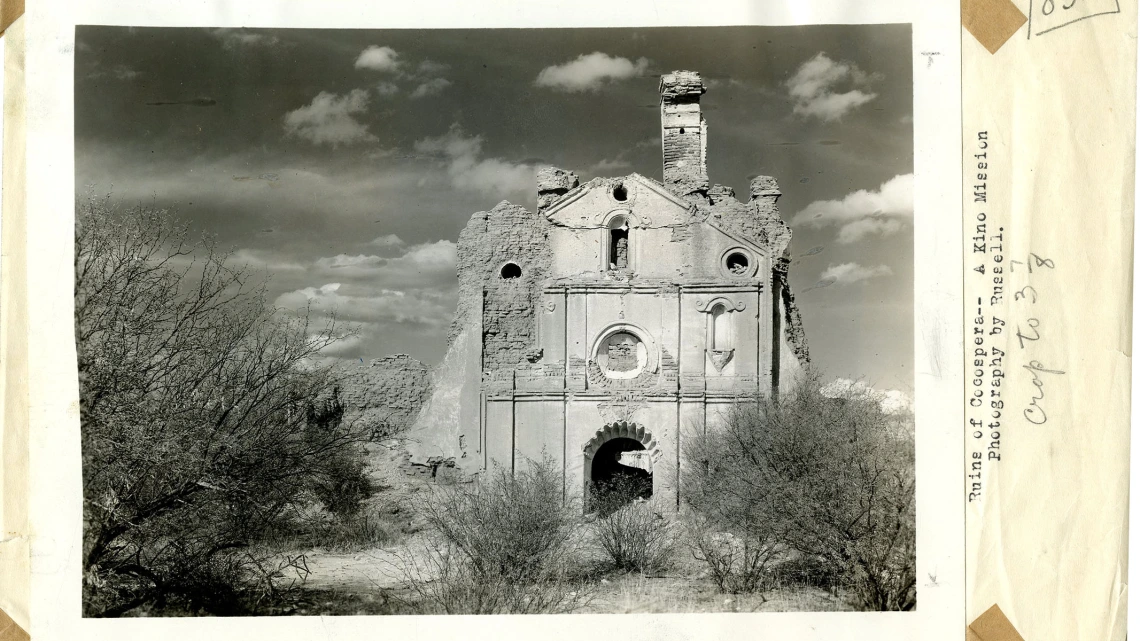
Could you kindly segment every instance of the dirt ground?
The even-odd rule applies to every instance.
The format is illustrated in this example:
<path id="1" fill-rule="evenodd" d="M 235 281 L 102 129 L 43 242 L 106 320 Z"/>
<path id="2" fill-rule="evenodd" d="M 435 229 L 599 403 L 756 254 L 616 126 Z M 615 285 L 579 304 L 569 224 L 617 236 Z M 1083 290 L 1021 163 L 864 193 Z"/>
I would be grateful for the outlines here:
<path id="1" fill-rule="evenodd" d="M 762 594 L 725 594 L 718 592 L 713 581 L 704 576 L 700 566 L 678 551 L 676 566 L 670 571 L 657 577 L 613 572 L 600 576 L 594 586 L 595 596 L 579 613 L 671 613 L 704 612 L 807 611 L 836 611 L 853 609 L 843 594 L 835 595 L 826 590 L 811 587 L 781 588 Z M 350 553 L 331 553 L 320 550 L 304 550 L 310 575 L 288 601 L 271 606 L 269 614 L 337 615 L 411 614 L 415 611 L 402 601 L 412 598 L 403 588 L 396 546 Z M 417 544 L 414 539 L 411 546 L 414 551 Z"/>
<path id="2" fill-rule="evenodd" d="M 343 615 L 414 614 L 415 610 L 406 603 L 414 598 L 403 586 L 400 555 L 423 556 L 426 525 L 411 507 L 420 502 L 433 483 L 428 479 L 407 477 L 399 468 L 396 457 L 390 450 L 374 448 L 372 473 L 386 490 L 368 503 L 368 509 L 380 514 L 393 538 L 389 543 L 351 552 L 337 552 L 319 548 L 295 550 L 294 554 L 304 554 L 309 572 L 308 577 L 280 603 L 265 604 L 266 614 Z M 677 548 L 669 571 L 653 576 L 615 572 L 600 573 L 591 588 L 594 598 L 579 612 L 590 613 L 662 613 L 782 611 L 833 611 L 853 609 L 846 595 L 811 587 L 782 588 L 760 594 L 721 594 L 702 566 L 682 547 Z M 600 565 L 604 560 L 600 558 L 592 560 Z"/>

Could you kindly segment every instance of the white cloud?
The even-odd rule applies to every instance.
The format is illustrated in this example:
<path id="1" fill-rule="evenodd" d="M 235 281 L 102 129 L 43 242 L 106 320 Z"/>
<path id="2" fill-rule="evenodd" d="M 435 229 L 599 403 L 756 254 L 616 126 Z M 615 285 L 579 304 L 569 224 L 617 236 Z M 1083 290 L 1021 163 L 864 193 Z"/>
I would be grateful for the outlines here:
<path id="1" fill-rule="evenodd" d="M 321 257 L 316 263 L 318 267 L 329 269 L 335 269 L 347 267 L 352 267 L 376 265 L 384 263 L 384 259 L 378 256 L 362 255 L 350 256 L 343 253 L 333 257 Z"/>
<path id="2" fill-rule="evenodd" d="M 387 46 L 372 45 L 360 53 L 353 66 L 358 69 L 366 69 L 391 74 L 398 80 L 415 83 L 409 94 L 409 98 L 416 99 L 438 94 L 453 83 L 440 75 L 449 69 L 448 65 L 427 59 L 422 60 L 417 64 L 408 61 L 392 48 Z M 381 81 L 376 87 L 377 94 L 384 97 L 395 95 L 401 91 L 400 86 L 390 81 Z"/>
<path id="3" fill-rule="evenodd" d="M 348 358 L 352 360 L 356 360 L 360 352 L 361 348 L 365 347 L 365 336 L 363 331 L 359 331 L 367 325 L 358 323 L 354 324 L 359 332 L 343 337 L 330 345 L 326 345 L 320 349 L 320 353 L 325 356 L 335 358 Z M 315 343 L 318 341 L 324 343 L 324 337 L 314 333 L 309 339 Z"/>
<path id="4" fill-rule="evenodd" d="M 422 139 L 414 143 L 415 151 L 423 153 L 440 154 L 454 158 L 458 157 L 477 156 L 481 153 L 482 141 L 482 136 L 466 136 L 458 123 L 453 123 L 446 134 L 441 136 Z"/>
<path id="5" fill-rule="evenodd" d="M 466 136 L 458 124 L 453 124 L 445 135 L 418 140 L 413 146 L 417 152 L 439 156 L 446 164 L 449 177 L 453 185 L 460 188 L 473 189 L 495 194 L 534 190 L 534 169 L 532 165 L 515 163 L 499 159 L 482 157 L 482 136 Z"/>
<path id="6" fill-rule="evenodd" d="M 864 104 L 875 98 L 876 94 L 863 92 L 858 90 L 854 90 L 844 93 L 828 93 L 815 97 L 808 101 L 795 104 L 794 112 L 801 115 L 817 117 L 825 121 L 837 120 L 855 108 Z"/>
<path id="7" fill-rule="evenodd" d="M 850 284 L 874 278 L 892 275 L 893 271 L 886 265 L 880 265 L 872 267 L 864 266 L 851 262 L 837 265 L 831 265 L 820 275 L 820 282 L 827 282 L 831 284 Z"/>
<path id="8" fill-rule="evenodd" d="M 418 64 L 416 68 L 416 75 L 429 77 L 438 75 L 449 69 L 448 65 L 427 59 L 425 59 Z"/>
<path id="9" fill-rule="evenodd" d="M 876 94 L 855 89 L 840 93 L 834 88 L 841 83 L 848 82 L 858 85 L 866 84 L 872 77 L 852 64 L 833 61 L 822 51 L 804 63 L 786 84 L 794 103 L 793 113 L 805 117 L 815 117 L 825 121 L 838 120 L 851 111 L 875 98 Z"/>
<path id="10" fill-rule="evenodd" d="M 643 75 L 648 71 L 649 61 L 644 56 L 635 62 L 623 57 L 612 56 L 597 51 L 592 53 L 580 55 L 577 59 L 560 65 L 554 65 L 544 68 L 538 75 L 535 81 L 536 86 L 569 92 L 598 91 L 606 81 L 626 79 Z"/>
<path id="11" fill-rule="evenodd" d="M 792 218 L 792 225 L 809 225 L 816 229 L 828 226 L 839 226 L 837 241 L 841 243 L 852 243 L 871 235 L 889 235 L 902 230 L 904 221 L 913 217 L 913 174 L 897 175 L 883 183 L 878 190 L 862 189 L 851 193 L 839 200 L 825 200 L 812 202 Z"/>
<path id="12" fill-rule="evenodd" d="M 111 72 L 118 80 L 131 80 L 141 75 L 139 72 L 125 65 L 116 65 Z"/>
<path id="13" fill-rule="evenodd" d="M 850 244 L 858 241 L 867 236 L 876 235 L 886 236 L 896 233 L 901 230 L 903 226 L 902 222 L 896 219 L 864 218 L 846 224 L 840 227 L 837 237 L 837 242 L 844 244 Z"/>
<path id="14" fill-rule="evenodd" d="M 438 94 L 451 85 L 450 81 L 444 78 L 434 78 L 418 85 L 410 95 L 410 98 L 415 99 Z"/>
<path id="15" fill-rule="evenodd" d="M 405 242 L 398 236 L 394 234 L 388 234 L 375 238 L 370 244 L 374 246 L 385 248 L 399 248 L 404 246 Z"/>
<path id="16" fill-rule="evenodd" d="M 285 118 L 285 130 L 287 135 L 302 138 L 317 144 L 329 144 L 335 147 L 341 144 L 377 141 L 376 137 L 367 131 L 367 127 L 355 119 L 353 115 L 365 112 L 368 104 L 368 93 L 361 89 L 355 89 L 343 96 L 321 91 L 310 104 L 288 113 Z"/>
<path id="17" fill-rule="evenodd" d="M 276 36 L 251 32 L 246 30 L 225 28 L 218 28 L 211 31 L 211 34 L 221 42 L 224 49 L 231 51 L 247 48 L 258 47 L 273 47 L 282 43 Z"/>
<path id="18" fill-rule="evenodd" d="M 365 49 L 358 57 L 355 62 L 355 68 L 362 69 L 360 68 L 384 72 L 393 72 L 398 70 L 401 66 L 401 62 L 396 51 L 390 47 L 384 46 L 372 45 Z"/>
<path id="19" fill-rule="evenodd" d="M 441 240 L 431 243 L 423 243 L 411 247 L 407 253 L 399 259 L 400 264 L 417 270 L 434 271 L 445 271 L 454 273 L 457 261 L 457 247 L 455 243 L 449 240 Z"/>
<path id="20" fill-rule="evenodd" d="M 874 387 L 866 382 L 843 378 L 838 378 L 821 388 L 821 393 L 829 398 L 868 396 L 879 403 L 880 409 L 887 414 L 914 414 L 914 401 L 908 393 L 895 389 L 881 390 Z"/>
<path id="21" fill-rule="evenodd" d="M 441 341 L 454 314 L 457 294 L 456 245 L 447 239 L 410 246 L 399 256 L 392 258 L 368 255 L 340 255 L 321 258 L 306 267 L 313 278 L 324 285 L 304 287 L 281 294 L 274 302 L 277 307 L 292 310 L 307 310 L 317 319 L 334 317 L 357 328 L 363 343 L 382 344 L 396 325 L 413 326 L 418 333 L 438 336 Z M 336 353 L 353 351 L 349 345 L 336 347 Z M 393 235 L 379 238 L 383 244 L 392 244 Z"/>
<path id="22" fill-rule="evenodd" d="M 327 285 L 318 288 L 310 287 L 283 294 L 274 303 L 281 308 L 293 310 L 309 309 L 315 316 L 330 317 L 334 315 L 340 320 L 352 323 L 364 323 L 382 335 L 384 327 L 392 323 L 417 325 L 438 332 L 446 328 L 454 312 L 454 303 L 438 295 L 419 295 L 400 290 L 381 289 L 351 293 L 342 290 L 339 283 L 334 287 Z"/>
<path id="23" fill-rule="evenodd" d="M 356 255 L 342 254 L 317 259 L 310 268 L 316 278 L 345 282 L 352 281 L 371 286 L 398 289 L 429 287 L 446 289 L 453 286 L 456 276 L 457 250 L 454 241 L 440 240 L 434 242 L 417 244 L 407 248 L 402 254 L 392 257 L 362 254 Z"/>
<path id="24" fill-rule="evenodd" d="M 311 298 L 320 295 L 327 295 L 335 293 L 342 285 L 339 283 L 330 283 L 317 288 L 305 288 L 303 291 L 307 297 Z"/>
<path id="25" fill-rule="evenodd" d="M 306 266 L 298 262 L 294 262 L 284 259 L 268 251 L 245 248 L 233 252 L 232 259 L 235 265 L 246 266 L 254 269 L 265 270 L 270 273 L 301 272 L 305 270 Z"/>
<path id="26" fill-rule="evenodd" d="M 109 76 L 121 81 L 131 81 L 143 75 L 140 72 L 126 65 L 118 64 L 108 69 L 100 65 L 98 61 L 92 61 L 89 66 L 90 70 L 86 74 L 89 79 L 101 78 Z"/>

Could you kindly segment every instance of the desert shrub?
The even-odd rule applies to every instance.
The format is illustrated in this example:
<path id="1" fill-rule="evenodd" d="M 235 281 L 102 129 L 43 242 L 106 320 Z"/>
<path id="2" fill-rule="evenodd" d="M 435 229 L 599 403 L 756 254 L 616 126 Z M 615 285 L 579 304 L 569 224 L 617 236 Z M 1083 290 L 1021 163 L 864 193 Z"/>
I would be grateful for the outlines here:
<path id="1" fill-rule="evenodd" d="M 699 515 L 691 515 L 686 524 L 686 542 L 693 557 L 704 565 L 719 591 L 732 594 L 747 593 L 762 593 L 774 586 L 770 572 L 771 564 L 780 552 L 780 546 L 768 532 L 736 528 L 737 534 L 722 521 L 718 522 Z"/>
<path id="2" fill-rule="evenodd" d="M 136 607 L 157 614 L 205 614 L 217 616 L 241 615 L 256 611 L 264 603 L 277 599 L 307 578 L 309 573 L 304 556 L 282 556 L 247 549 L 239 550 L 230 549 L 209 554 L 186 550 L 163 557 L 171 564 L 163 567 L 139 567 L 136 571 L 162 587 L 156 591 L 126 572 L 102 573 L 92 570 L 85 578 L 86 608 L 97 609 L 104 616 L 118 615 Z M 160 585 L 165 578 L 176 578 L 168 585 Z"/>
<path id="3" fill-rule="evenodd" d="M 426 522 L 465 556 L 480 576 L 499 576 L 520 580 L 533 579 L 546 565 L 560 560 L 570 553 L 572 534 L 580 519 L 572 506 L 564 501 L 561 473 L 551 458 L 546 457 L 522 465 L 516 473 L 500 468 L 493 471 L 490 479 L 476 486 L 453 485 L 442 489 L 427 506 Z"/>
<path id="4" fill-rule="evenodd" d="M 373 509 L 363 509 L 350 516 L 337 516 L 324 511 L 286 518 L 262 539 L 262 544 L 269 549 L 288 550 L 320 549 L 339 553 L 375 549 L 389 545 L 401 538 L 403 534 L 401 524 L 389 518 L 383 513 Z"/>
<path id="5" fill-rule="evenodd" d="M 662 516 L 659 507 L 651 500 L 638 499 L 628 500 L 632 496 L 637 496 L 640 491 L 639 480 L 631 477 L 618 477 L 608 489 L 598 493 L 594 506 L 597 517 L 590 525 L 593 539 L 615 569 L 645 573 L 657 572 L 666 569 L 675 550 L 677 540 L 674 524 Z"/>
<path id="6" fill-rule="evenodd" d="M 682 493 L 687 509 L 685 542 L 692 556 L 703 564 L 720 591 L 730 593 L 763 592 L 773 586 L 767 573 L 772 562 L 785 551 L 777 506 L 769 498 L 770 487 L 761 469 L 753 469 L 749 460 L 742 458 L 743 452 L 731 436 L 734 425 L 730 417 L 725 431 L 692 431 L 686 441 L 682 473 Z M 745 470 L 753 474 L 752 478 L 741 473 Z"/>
<path id="7" fill-rule="evenodd" d="M 813 556 L 800 554 L 778 562 L 771 567 L 771 572 L 773 583 L 783 587 L 810 587 L 824 589 L 834 593 L 843 582 L 842 570 L 821 558 Z"/>
<path id="8" fill-rule="evenodd" d="M 416 598 L 404 603 L 420 614 L 541 614 L 573 612 L 590 602 L 594 588 L 569 562 L 548 562 L 525 580 L 514 580 L 502 575 L 482 573 L 471 561 L 464 551 L 451 542 L 437 539 L 429 542 L 425 548 L 414 552 L 407 547 L 400 553 L 399 566 L 407 585 Z"/>
<path id="9" fill-rule="evenodd" d="M 315 469 L 309 486 L 326 510 L 347 522 L 360 511 L 362 503 L 373 495 L 377 489 L 367 473 L 363 450 L 360 446 L 339 448 L 323 457 Z M 340 402 L 338 390 L 334 387 L 332 397 L 317 404 L 310 404 L 306 410 L 309 433 L 316 443 L 335 432 L 345 420 L 345 406 Z"/>
<path id="10" fill-rule="evenodd" d="M 337 552 L 348 552 L 381 547 L 389 544 L 397 539 L 398 531 L 394 524 L 374 511 L 359 512 L 351 517 L 335 519 L 314 530 L 314 543 L 323 548 Z"/>
<path id="11" fill-rule="evenodd" d="M 692 434 L 684 465 L 688 503 L 714 527 L 739 537 L 759 539 L 818 560 L 828 573 L 838 575 L 862 608 L 881 610 L 907 610 L 915 606 L 914 456 L 912 431 L 906 428 L 907 418 L 885 414 L 878 398 L 856 387 L 825 396 L 818 373 L 808 372 L 784 396 L 739 402 L 718 428 Z"/>
<path id="12" fill-rule="evenodd" d="M 433 531 L 422 549 L 406 546 L 399 563 L 406 583 L 419 599 L 414 605 L 419 611 L 455 614 L 570 612 L 586 602 L 589 587 L 575 578 L 579 555 L 580 517 L 573 505 L 563 500 L 561 472 L 550 457 L 523 464 L 515 474 L 506 469 L 496 469 L 478 484 L 440 487 L 422 508 L 426 521 Z"/>
<path id="13" fill-rule="evenodd" d="M 291 510 L 311 501 L 315 489 L 354 456 L 367 434 L 343 417 L 334 393 L 341 377 L 322 357 L 322 350 L 345 336 L 334 322 L 314 327 L 307 318 L 282 313 L 267 304 L 264 286 L 206 241 L 190 242 L 187 228 L 174 222 L 167 212 L 146 207 L 121 212 L 106 199 L 81 200 L 77 213 L 75 301 L 84 485 L 84 611 L 87 616 L 113 616 L 164 603 L 185 603 L 192 608 L 229 613 L 290 582 L 278 568 L 289 567 L 290 558 L 259 550 L 260 541 Z"/>

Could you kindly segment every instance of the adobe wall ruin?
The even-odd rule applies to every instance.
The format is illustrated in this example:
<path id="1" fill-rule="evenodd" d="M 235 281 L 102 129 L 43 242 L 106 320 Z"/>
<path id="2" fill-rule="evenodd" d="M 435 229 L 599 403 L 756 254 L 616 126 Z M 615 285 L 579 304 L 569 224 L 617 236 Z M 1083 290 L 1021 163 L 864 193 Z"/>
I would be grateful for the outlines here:
<path id="1" fill-rule="evenodd" d="M 800 314 L 787 281 L 791 232 L 776 206 L 781 194 L 775 179 L 765 175 L 752 178 L 747 201 L 738 200 L 731 187 L 710 183 L 706 167 L 707 127 L 698 102 L 705 86 L 695 72 L 675 72 L 661 78 L 661 106 L 663 182 L 637 175 L 594 179 L 582 185 L 573 172 L 548 166 L 537 171 L 537 211 L 503 201 L 488 211 L 474 213 L 461 233 L 457 247 L 460 295 L 444 358 L 431 374 L 429 392 L 410 433 L 409 461 L 421 469 L 478 472 L 492 459 L 530 456 L 554 446 L 567 474 L 583 475 L 582 462 L 572 460 L 580 430 L 595 431 L 596 413 L 618 407 L 623 420 L 645 411 L 647 400 L 628 400 L 629 391 L 609 392 L 605 381 L 587 381 L 587 363 L 579 353 L 596 332 L 588 329 L 594 321 L 603 325 L 633 314 L 649 314 L 669 324 L 665 309 L 680 326 L 654 328 L 651 332 L 678 341 L 704 331 L 703 313 L 712 306 L 701 290 L 752 292 L 752 306 L 738 296 L 733 302 L 738 312 L 734 322 L 753 325 L 735 360 L 703 365 L 705 346 L 660 344 L 660 375 L 649 398 L 656 420 L 705 420 L 709 406 L 732 401 L 731 381 L 757 387 L 786 385 L 810 359 Z M 625 206 L 643 245 L 625 261 L 597 257 L 604 227 Z M 746 287 L 720 264 L 724 244 L 755 247 L 753 259 L 763 268 Z M 575 294 L 591 311 L 576 307 L 573 332 L 567 323 L 571 289 Z M 576 201 L 573 221 L 551 213 Z M 676 450 L 677 429 L 660 427 L 655 434 L 664 435 Z M 688 359 L 690 370 L 678 378 L 677 359 Z M 639 219 L 632 211 L 649 206 L 649 217 Z M 561 243 L 556 266 L 552 242 L 556 235 Z M 709 395 L 701 410 L 691 400 Z M 613 251 L 633 251 L 628 244 Z"/>
<path id="2" fill-rule="evenodd" d="M 428 397 L 429 367 L 406 354 L 394 354 L 351 367 L 340 390 L 340 397 L 347 407 L 358 413 L 354 418 L 362 421 L 371 429 L 384 433 L 395 433 L 410 427 Z"/>

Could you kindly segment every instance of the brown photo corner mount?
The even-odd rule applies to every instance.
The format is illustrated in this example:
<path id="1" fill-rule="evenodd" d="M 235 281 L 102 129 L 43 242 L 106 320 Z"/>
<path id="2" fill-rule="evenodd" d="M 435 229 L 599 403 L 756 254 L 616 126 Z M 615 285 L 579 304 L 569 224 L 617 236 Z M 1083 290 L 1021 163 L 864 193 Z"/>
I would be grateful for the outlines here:
<path id="1" fill-rule="evenodd" d="M 978 40 L 991 54 L 995 54 L 1008 39 L 1026 23 L 1028 17 L 1010 0 L 961 0 L 961 16 L 962 26 Z"/>
<path id="2" fill-rule="evenodd" d="M 0 36 L 7 30 L 16 19 L 23 15 L 25 7 L 25 0 L 0 0 Z"/>
<path id="3" fill-rule="evenodd" d="M 30 635 L 25 631 L 0 608 L 0 641 L 30 641 Z"/>
<path id="4" fill-rule="evenodd" d="M 1025 641 L 1002 611 L 998 605 L 996 603 L 968 625 L 966 633 L 966 641 Z"/>

